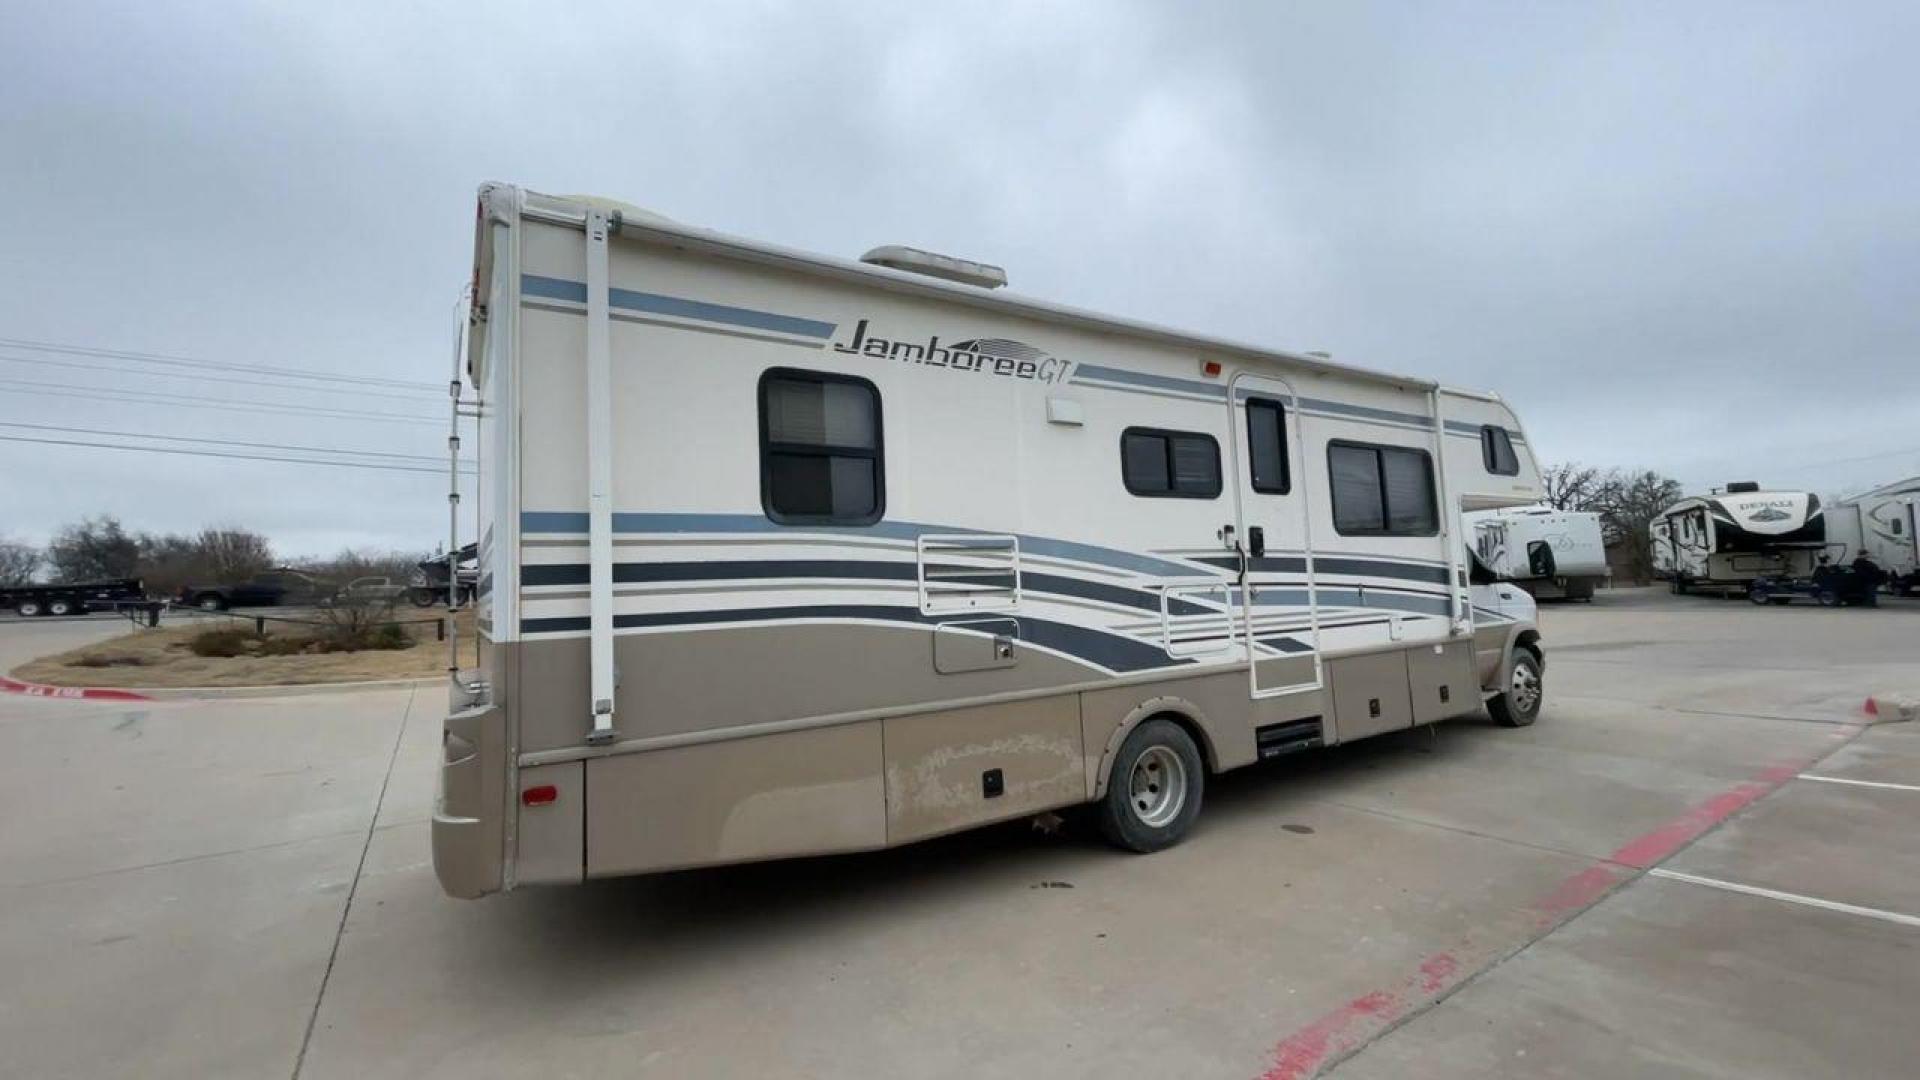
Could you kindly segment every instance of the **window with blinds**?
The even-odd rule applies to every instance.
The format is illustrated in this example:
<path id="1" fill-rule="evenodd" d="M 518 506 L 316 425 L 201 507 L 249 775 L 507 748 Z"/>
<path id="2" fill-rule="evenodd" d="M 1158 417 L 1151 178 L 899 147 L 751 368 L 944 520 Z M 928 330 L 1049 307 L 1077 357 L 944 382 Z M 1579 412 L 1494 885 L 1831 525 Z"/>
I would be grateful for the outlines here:
<path id="1" fill-rule="evenodd" d="M 880 520 L 884 510 L 884 467 L 879 393 L 871 382 L 850 376 L 790 369 L 769 369 L 760 382 L 762 506 L 769 518 L 781 524 L 867 525 Z"/>

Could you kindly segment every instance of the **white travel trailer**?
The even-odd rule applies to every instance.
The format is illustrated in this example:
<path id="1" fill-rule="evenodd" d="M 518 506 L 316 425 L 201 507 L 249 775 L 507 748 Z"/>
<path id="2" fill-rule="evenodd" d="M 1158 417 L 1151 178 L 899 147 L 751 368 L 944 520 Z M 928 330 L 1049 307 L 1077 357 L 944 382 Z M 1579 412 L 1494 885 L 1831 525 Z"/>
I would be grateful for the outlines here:
<path id="1" fill-rule="evenodd" d="M 897 247 L 842 261 L 683 226 L 631 208 L 489 185 L 480 191 L 466 375 L 480 396 L 478 671 L 457 673 L 432 824 L 435 869 L 449 894 L 470 897 L 526 885 L 897 845 L 977 825 L 1086 803 L 1117 844 L 1146 851 L 1177 842 L 1198 814 L 1207 775 L 1291 751 L 1342 743 L 1487 708 L 1504 724 L 1529 724 L 1539 709 L 1544 665 L 1530 597 L 1509 586 L 1469 586 L 1460 512 L 1537 500 L 1537 469 L 1517 417 L 1499 398 L 1008 296 L 998 269 Z"/>
<path id="2" fill-rule="evenodd" d="M 1701 591 L 1742 592 L 1758 577 L 1806 578 L 1812 574 L 1823 554 L 1832 556 L 1827 544 L 1826 520 L 1817 495 L 1801 491 L 1763 491 L 1754 483 L 1729 483 L 1725 491 L 1680 500 L 1654 518 L 1649 527 L 1655 574 L 1670 581 L 1674 592 Z"/>
<path id="3" fill-rule="evenodd" d="M 1610 576 L 1599 515 L 1593 512 L 1558 510 L 1543 504 L 1470 513 L 1466 515 L 1477 557 L 1496 578 L 1516 584 L 1538 599 L 1561 598 L 1591 600 L 1597 586 Z"/>
<path id="4" fill-rule="evenodd" d="M 1883 486 L 1827 507 L 1828 537 L 1836 552 L 1835 561 L 1844 564 L 1864 553 L 1889 574 L 1888 586 L 1905 596 L 1920 589 L 1920 476 Z"/>

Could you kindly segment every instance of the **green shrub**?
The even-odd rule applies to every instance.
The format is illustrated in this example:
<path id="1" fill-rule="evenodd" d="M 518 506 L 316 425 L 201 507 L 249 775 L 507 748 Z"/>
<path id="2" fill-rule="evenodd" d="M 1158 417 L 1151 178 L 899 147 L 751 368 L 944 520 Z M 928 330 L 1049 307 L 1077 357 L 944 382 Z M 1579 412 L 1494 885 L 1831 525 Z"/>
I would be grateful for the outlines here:
<path id="1" fill-rule="evenodd" d="M 398 650 L 410 648 L 413 643 L 405 628 L 396 623 L 385 623 L 376 628 L 369 637 L 369 648 L 383 650 Z"/>

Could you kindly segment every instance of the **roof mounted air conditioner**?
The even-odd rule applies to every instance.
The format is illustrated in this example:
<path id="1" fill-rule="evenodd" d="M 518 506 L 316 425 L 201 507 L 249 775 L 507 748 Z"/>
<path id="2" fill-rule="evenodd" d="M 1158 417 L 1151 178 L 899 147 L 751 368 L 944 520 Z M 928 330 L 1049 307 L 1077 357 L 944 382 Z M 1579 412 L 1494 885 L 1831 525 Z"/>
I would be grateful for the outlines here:
<path id="1" fill-rule="evenodd" d="M 885 245 L 871 249 L 860 258 L 862 262 L 988 289 L 1004 287 L 1007 283 L 1007 274 L 1001 267 L 900 245 Z"/>

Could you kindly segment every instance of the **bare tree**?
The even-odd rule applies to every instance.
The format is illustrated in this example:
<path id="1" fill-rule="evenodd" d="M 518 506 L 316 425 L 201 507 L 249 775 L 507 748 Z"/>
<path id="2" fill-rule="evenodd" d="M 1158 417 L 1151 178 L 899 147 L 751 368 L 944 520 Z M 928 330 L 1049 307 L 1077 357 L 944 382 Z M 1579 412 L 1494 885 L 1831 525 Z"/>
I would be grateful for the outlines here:
<path id="1" fill-rule="evenodd" d="M 1573 462 L 1568 462 L 1550 466 L 1541 472 L 1543 495 L 1542 501 L 1553 508 L 1563 510 L 1593 510 L 1595 501 L 1610 477 L 1600 469 Z"/>
<path id="2" fill-rule="evenodd" d="M 42 551 L 34 546 L 7 538 L 0 538 L 0 586 L 10 586 L 30 583 L 43 561 Z"/>
<path id="3" fill-rule="evenodd" d="M 117 519 L 109 514 L 70 524 L 59 531 L 47 548 L 47 561 L 54 570 L 56 580 L 66 582 L 132 577 L 137 574 L 140 552 L 139 540 L 126 532 Z"/>
<path id="4" fill-rule="evenodd" d="M 1625 473 L 1609 472 L 1599 487 L 1592 508 L 1600 512 L 1606 525 L 1627 551 L 1629 569 L 1636 583 L 1644 584 L 1652 580 L 1653 567 L 1649 526 L 1655 517 L 1682 497 L 1683 491 L 1679 482 L 1650 470 Z"/>
<path id="5" fill-rule="evenodd" d="M 242 581 L 274 565 L 270 541 L 264 535 L 233 525 L 204 528 L 198 534 L 144 534 L 139 537 L 140 552 L 139 573 L 150 592 L 169 595 L 185 584 L 221 584 Z"/>

